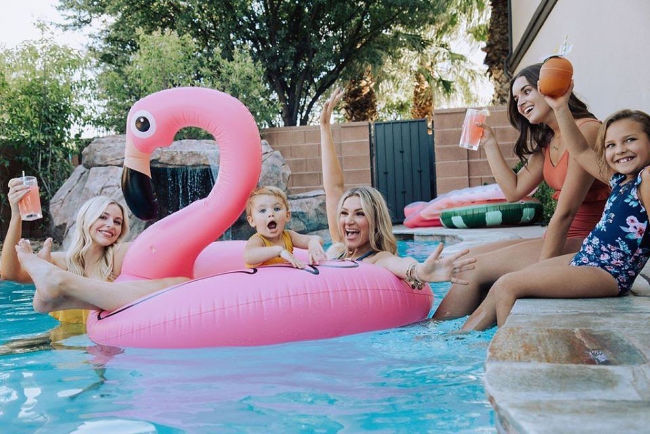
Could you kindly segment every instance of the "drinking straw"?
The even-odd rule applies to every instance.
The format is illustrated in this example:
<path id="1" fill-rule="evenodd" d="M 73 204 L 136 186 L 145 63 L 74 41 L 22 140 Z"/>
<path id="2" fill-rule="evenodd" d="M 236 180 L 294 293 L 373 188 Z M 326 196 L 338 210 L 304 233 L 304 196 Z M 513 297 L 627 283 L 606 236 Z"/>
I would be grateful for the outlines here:
<path id="1" fill-rule="evenodd" d="M 25 172 L 23 169 L 22 174 L 23 185 L 26 185 Z"/>

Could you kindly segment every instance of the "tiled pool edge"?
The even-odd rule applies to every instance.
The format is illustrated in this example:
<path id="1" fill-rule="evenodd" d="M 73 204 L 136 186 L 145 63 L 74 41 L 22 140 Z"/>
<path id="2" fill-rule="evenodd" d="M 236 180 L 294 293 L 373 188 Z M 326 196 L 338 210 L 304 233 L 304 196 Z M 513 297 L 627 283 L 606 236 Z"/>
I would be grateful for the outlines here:
<path id="1" fill-rule="evenodd" d="M 488 348 L 485 379 L 486 392 L 497 414 L 497 428 L 501 433 L 650 432 L 650 297 L 629 296 L 620 298 L 562 300 L 550 299 L 527 299 L 518 301 L 505 325 L 498 330 Z"/>
<path id="2" fill-rule="evenodd" d="M 522 238 L 521 234 L 515 231 L 483 229 L 448 229 L 440 227 L 432 228 L 408 228 L 400 225 L 394 227 L 393 234 L 398 238 L 403 238 L 426 241 L 439 241 L 447 243 L 446 249 L 449 251 L 455 250 L 457 245 L 461 243 L 463 247 L 469 247 L 498 241 L 524 238 L 527 236 L 533 237 L 538 236 L 539 231 L 529 227 L 529 231 Z"/>
<path id="3" fill-rule="evenodd" d="M 486 361 L 485 390 L 497 416 L 496 427 L 499 432 L 508 433 L 643 432 L 650 432 L 650 297 L 630 296 L 621 298 L 561 300 L 547 299 L 518 300 L 506 323 L 495 335 L 490 344 Z M 512 228 L 500 231 L 484 230 L 454 230 L 442 228 L 412 228 L 396 227 L 396 236 L 411 236 L 415 239 L 451 240 L 469 246 L 502 240 L 540 236 L 542 229 Z"/>

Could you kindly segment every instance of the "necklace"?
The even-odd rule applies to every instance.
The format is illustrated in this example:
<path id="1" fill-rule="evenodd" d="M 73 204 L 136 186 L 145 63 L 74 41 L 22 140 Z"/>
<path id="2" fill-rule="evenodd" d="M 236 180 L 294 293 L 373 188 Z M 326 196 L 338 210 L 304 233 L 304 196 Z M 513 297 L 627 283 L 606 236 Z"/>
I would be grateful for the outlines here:
<path id="1" fill-rule="evenodd" d="M 551 142 L 551 148 L 556 151 L 558 151 L 561 143 L 560 142 L 559 140 L 554 140 L 556 141 Z"/>
<path id="2" fill-rule="evenodd" d="M 551 146 L 553 150 L 558 151 L 560 146 L 560 142 L 559 133 L 555 134 L 552 141 L 551 142 Z"/>
<path id="3" fill-rule="evenodd" d="M 357 255 L 358 251 L 358 249 L 350 250 L 346 249 L 346 252 L 345 259 L 354 260 L 355 260 L 354 257 L 357 256 L 357 258 L 363 256 L 363 254 L 359 255 Z"/>
<path id="4" fill-rule="evenodd" d="M 352 250 L 348 250 L 346 249 L 345 259 L 352 259 L 357 250 L 357 249 Z"/>

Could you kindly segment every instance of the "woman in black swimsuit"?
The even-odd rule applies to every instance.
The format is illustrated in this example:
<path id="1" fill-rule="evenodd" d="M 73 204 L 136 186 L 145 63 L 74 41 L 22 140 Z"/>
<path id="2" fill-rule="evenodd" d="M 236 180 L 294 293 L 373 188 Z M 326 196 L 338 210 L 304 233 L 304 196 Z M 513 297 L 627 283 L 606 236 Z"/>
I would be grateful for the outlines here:
<path id="1" fill-rule="evenodd" d="M 409 257 L 404 258 L 397 256 L 397 247 L 386 202 L 379 191 L 369 186 L 357 187 L 344 191 L 343 173 L 335 151 L 330 121 L 333 109 L 340 100 L 343 94 L 342 89 L 336 89 L 325 103 L 320 117 L 322 165 L 328 224 L 333 244 L 328 251 L 328 257 L 368 262 L 384 267 L 415 287 L 421 287 L 424 282 L 449 281 L 458 284 L 467 284 L 467 282 L 456 278 L 456 273 L 473 268 L 474 258 L 463 257 L 470 251 L 465 250 L 448 257 L 441 257 L 442 243 L 422 264 Z"/>

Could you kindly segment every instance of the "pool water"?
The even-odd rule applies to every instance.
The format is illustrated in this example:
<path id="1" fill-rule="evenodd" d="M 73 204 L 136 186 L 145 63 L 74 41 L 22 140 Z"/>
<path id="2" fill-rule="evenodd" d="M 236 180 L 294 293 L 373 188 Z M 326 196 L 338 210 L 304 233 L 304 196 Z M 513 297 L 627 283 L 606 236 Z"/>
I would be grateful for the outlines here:
<path id="1" fill-rule="evenodd" d="M 405 327 L 338 338 L 259 347 L 180 350 L 117 349 L 97 346 L 84 335 L 78 335 L 74 325 L 56 328 L 59 323 L 51 317 L 33 312 L 31 305 L 33 286 L 0 281 L 0 426 L 4 432 L 109 432 L 113 433 L 244 432 L 353 432 L 374 430 L 388 432 L 494 432 L 494 414 L 487 400 L 482 383 L 487 346 L 495 330 L 458 335 L 463 319 L 441 323 L 425 322 Z M 400 242 L 400 253 L 424 259 L 435 245 L 427 242 Z M 436 284 L 434 290 L 438 304 L 448 289 L 448 284 Z M 47 341 L 54 332 L 60 341 L 52 345 Z"/>

